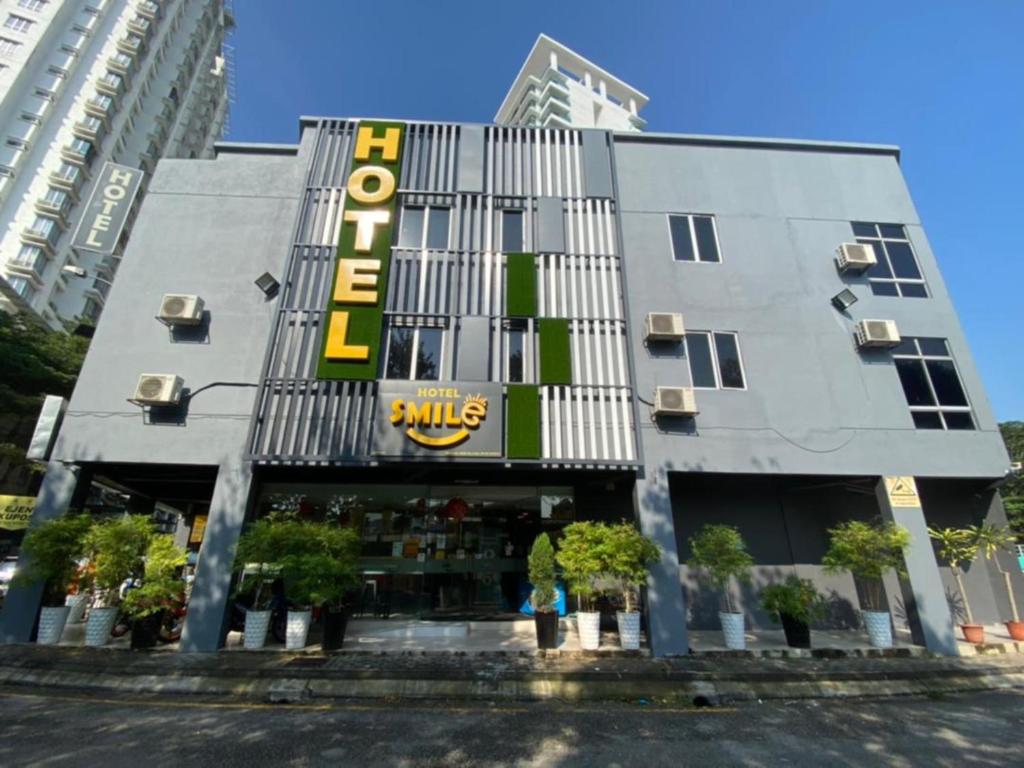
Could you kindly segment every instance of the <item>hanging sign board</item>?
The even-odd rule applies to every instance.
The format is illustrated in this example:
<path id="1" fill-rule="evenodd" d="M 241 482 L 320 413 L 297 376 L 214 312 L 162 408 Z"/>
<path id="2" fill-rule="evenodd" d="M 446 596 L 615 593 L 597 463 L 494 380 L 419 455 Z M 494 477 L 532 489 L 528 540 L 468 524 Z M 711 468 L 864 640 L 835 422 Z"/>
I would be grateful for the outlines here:
<path id="1" fill-rule="evenodd" d="M 100 172 L 72 242 L 72 248 L 106 254 L 113 253 L 119 242 L 128 214 L 139 188 L 143 175 L 142 170 L 107 162 Z"/>
<path id="2" fill-rule="evenodd" d="M 35 506 L 36 498 L 29 496 L 0 495 L 0 529 L 13 530 L 22 530 L 26 529 Z"/>

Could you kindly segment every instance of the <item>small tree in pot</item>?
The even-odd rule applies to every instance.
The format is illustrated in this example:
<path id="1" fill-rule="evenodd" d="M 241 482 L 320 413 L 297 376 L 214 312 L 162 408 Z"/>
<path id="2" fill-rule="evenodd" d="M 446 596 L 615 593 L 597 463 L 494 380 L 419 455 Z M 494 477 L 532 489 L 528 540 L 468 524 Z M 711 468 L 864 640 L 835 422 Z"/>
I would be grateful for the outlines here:
<path id="1" fill-rule="evenodd" d="M 893 523 L 873 523 L 851 520 L 830 529 L 830 546 L 821 560 L 827 573 L 846 571 L 862 580 L 865 607 L 862 611 L 871 644 L 876 647 L 885 648 L 892 647 L 892 635 L 891 618 L 883 608 L 883 590 L 882 577 L 889 571 L 904 572 L 904 549 L 910 544 L 910 535 L 906 529 Z"/>
<path id="2" fill-rule="evenodd" d="M 352 592 L 358 584 L 357 568 L 361 545 L 360 539 L 355 530 L 328 523 L 313 524 L 317 534 L 316 549 L 308 555 L 306 565 L 309 569 L 311 582 L 311 604 L 322 606 L 321 619 L 323 626 L 321 646 L 325 652 L 342 648 L 351 604 Z"/>
<path id="3" fill-rule="evenodd" d="M 963 604 L 963 611 L 966 621 L 960 625 L 965 639 L 972 644 L 983 644 L 985 640 L 984 627 L 975 622 L 963 578 L 964 568 L 973 561 L 979 550 L 980 544 L 975 530 L 968 528 L 948 528 L 928 528 L 929 536 L 937 542 L 940 557 L 948 564 L 956 582 Z"/>
<path id="4" fill-rule="evenodd" d="M 42 606 L 36 642 L 43 644 L 53 644 L 59 642 L 71 609 L 65 603 L 70 584 L 77 577 L 78 561 L 85 554 L 85 539 L 92 525 L 92 519 L 86 515 L 70 515 L 49 520 L 32 528 L 26 533 L 21 546 L 21 551 L 27 565 L 16 574 L 15 584 L 43 584 Z"/>
<path id="5" fill-rule="evenodd" d="M 607 560 L 606 553 L 608 538 L 606 525 L 590 521 L 581 521 L 566 526 L 556 557 L 570 588 L 578 596 L 577 625 L 581 647 L 585 650 L 598 650 L 600 642 L 600 613 L 596 611 L 594 601 L 599 593 L 598 580 L 607 573 Z"/>
<path id="6" fill-rule="evenodd" d="M 106 644 L 120 611 L 121 587 L 129 578 L 142 576 L 144 569 L 144 558 L 155 530 L 146 516 L 137 515 L 110 519 L 93 526 L 86 537 L 86 548 L 94 569 L 93 583 L 98 605 L 91 609 L 86 628 L 86 645 L 99 646 Z"/>
<path id="7" fill-rule="evenodd" d="M 150 648 L 156 645 L 165 616 L 165 612 L 183 597 L 184 584 L 179 571 L 187 563 L 187 550 L 175 545 L 173 536 L 169 534 L 153 535 L 147 550 L 141 586 L 131 589 L 126 595 L 123 602 L 123 611 L 132 621 L 131 647 L 135 649 Z"/>
<path id="8" fill-rule="evenodd" d="M 825 606 L 823 597 L 815 588 L 811 580 L 801 578 L 794 574 L 790 574 L 783 583 L 768 585 L 761 592 L 761 605 L 782 623 L 788 646 L 798 648 L 811 648 L 810 623 L 824 616 Z"/>
<path id="9" fill-rule="evenodd" d="M 745 648 L 744 614 L 735 610 L 730 592 L 731 583 L 733 579 L 741 583 L 749 582 L 753 560 L 738 529 L 732 526 L 721 524 L 705 524 L 689 542 L 692 554 L 688 566 L 705 570 L 714 585 L 723 595 L 725 610 L 718 612 L 727 648 L 740 651 Z"/>
<path id="10" fill-rule="evenodd" d="M 242 574 L 238 595 L 246 606 L 243 642 L 245 648 L 251 650 L 264 648 L 271 619 L 270 601 L 272 596 L 271 585 L 280 573 L 280 566 L 277 561 L 280 556 L 281 521 L 273 516 L 254 521 L 241 535 L 237 545 L 234 566 L 235 570 Z"/>
<path id="11" fill-rule="evenodd" d="M 972 526 L 972 530 L 977 541 L 981 552 L 986 559 L 994 562 L 998 571 L 1003 577 L 1011 610 L 1012 620 L 1004 622 L 1010 636 L 1013 640 L 1024 641 L 1024 623 L 1020 620 L 1011 579 L 1011 574 L 1008 570 L 1004 570 L 997 556 L 1000 550 L 1015 555 L 1014 547 L 1018 538 L 1006 527 L 984 524 L 980 526 Z"/>
<path id="12" fill-rule="evenodd" d="M 607 560 L 606 569 L 622 593 L 624 610 L 617 613 L 621 648 L 628 650 L 637 650 L 640 646 L 640 613 L 636 610 L 639 590 L 646 580 L 649 566 L 660 559 L 661 553 L 657 545 L 638 531 L 634 525 L 624 521 L 608 528 Z"/>
<path id="13" fill-rule="evenodd" d="M 554 549 L 547 534 L 542 532 L 534 541 L 528 557 L 529 578 L 533 588 L 530 599 L 534 612 L 535 627 L 538 649 L 552 649 L 558 647 L 558 612 L 556 608 L 557 599 Z"/>

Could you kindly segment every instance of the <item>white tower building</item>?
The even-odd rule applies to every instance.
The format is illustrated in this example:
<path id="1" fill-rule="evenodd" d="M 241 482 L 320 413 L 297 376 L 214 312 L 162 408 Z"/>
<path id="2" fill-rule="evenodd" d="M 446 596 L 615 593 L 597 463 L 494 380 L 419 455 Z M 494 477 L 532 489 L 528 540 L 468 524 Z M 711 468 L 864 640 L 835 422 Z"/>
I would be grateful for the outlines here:
<path id="1" fill-rule="evenodd" d="M 542 33 L 535 43 L 495 116 L 495 123 L 507 125 L 590 128 L 598 128 L 619 131 L 640 131 L 646 123 L 638 114 L 648 101 L 647 96 L 582 56 Z"/>
<path id="2" fill-rule="evenodd" d="M 224 35 L 233 24 L 228 0 L 0 0 L 0 187 L 0 305 L 33 311 L 55 329 L 75 320 L 95 321 L 100 314 L 132 223 L 157 160 L 163 157 L 212 157 L 212 146 L 224 130 L 229 100 L 229 67 L 225 57 Z M 70 248 L 71 239 L 104 161 L 142 169 L 145 175 L 118 248 L 109 256 Z M 89 276 L 81 280 L 63 268 L 70 266 Z"/>

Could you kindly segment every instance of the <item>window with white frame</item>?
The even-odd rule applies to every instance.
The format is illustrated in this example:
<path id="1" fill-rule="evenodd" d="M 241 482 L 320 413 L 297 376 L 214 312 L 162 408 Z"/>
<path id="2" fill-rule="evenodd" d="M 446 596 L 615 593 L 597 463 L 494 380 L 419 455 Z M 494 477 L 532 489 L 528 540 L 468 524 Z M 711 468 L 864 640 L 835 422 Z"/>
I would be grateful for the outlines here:
<path id="1" fill-rule="evenodd" d="M 924 279 L 904 227 L 897 224 L 880 224 L 861 222 L 852 222 L 852 228 L 858 243 L 871 245 L 875 252 L 877 264 L 868 270 L 867 274 L 873 294 L 880 296 L 929 297 Z"/>
<path id="2" fill-rule="evenodd" d="M 441 326 L 393 324 L 388 328 L 384 375 L 385 379 L 428 380 L 436 381 L 442 378 L 442 358 L 444 347 L 445 328 Z"/>
<path id="3" fill-rule="evenodd" d="M 18 0 L 18 7 L 34 12 L 41 12 L 47 4 L 48 0 Z"/>
<path id="4" fill-rule="evenodd" d="M 892 350 L 893 360 L 916 427 L 921 429 L 975 430 L 971 408 L 946 339 L 929 337 L 904 337 L 900 345 Z"/>
<path id="5" fill-rule="evenodd" d="M 451 207 L 434 205 L 424 206 L 409 205 L 402 208 L 398 247 L 414 249 L 448 250 L 450 241 Z"/>
<path id="6" fill-rule="evenodd" d="M 721 258 L 715 221 L 712 216 L 693 214 L 669 214 L 668 219 L 674 260 L 684 262 L 721 263 Z"/>
<path id="7" fill-rule="evenodd" d="M 13 55 L 21 45 L 21 43 L 4 37 L 0 37 L 0 55 Z"/>
<path id="8" fill-rule="evenodd" d="M 36 295 L 36 289 L 27 278 L 14 276 L 10 276 L 6 280 L 13 290 L 24 300 L 29 301 Z"/>
<path id="9" fill-rule="evenodd" d="M 690 368 L 692 386 L 696 388 L 717 389 L 745 389 L 746 385 L 737 334 L 732 332 L 688 331 L 685 336 L 686 352 Z"/>
<path id="10" fill-rule="evenodd" d="M 20 33 L 27 33 L 34 23 L 33 20 L 13 14 L 9 14 L 4 24 L 4 27 Z"/>
<path id="11" fill-rule="evenodd" d="M 29 269 L 41 276 L 47 263 L 47 259 L 44 250 L 37 246 L 28 244 L 23 244 L 20 249 L 18 254 L 12 260 L 11 264 L 18 267 Z"/>

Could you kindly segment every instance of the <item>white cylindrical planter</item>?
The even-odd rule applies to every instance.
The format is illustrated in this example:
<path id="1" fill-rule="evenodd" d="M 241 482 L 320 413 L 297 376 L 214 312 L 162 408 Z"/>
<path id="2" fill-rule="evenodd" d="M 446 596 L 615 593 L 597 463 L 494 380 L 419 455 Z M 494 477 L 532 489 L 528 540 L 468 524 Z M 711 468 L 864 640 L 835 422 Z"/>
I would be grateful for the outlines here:
<path id="1" fill-rule="evenodd" d="M 878 648 L 892 648 L 893 642 L 891 620 L 888 612 L 866 610 L 862 612 L 864 622 L 869 638 L 870 646 Z"/>
<path id="2" fill-rule="evenodd" d="M 600 643 L 600 612 L 577 612 L 577 627 L 581 648 L 584 650 L 598 650 Z"/>
<path id="3" fill-rule="evenodd" d="M 745 650 L 745 642 L 744 615 L 740 613 L 719 612 L 719 616 L 726 647 L 731 650 Z"/>
<path id="4" fill-rule="evenodd" d="M 287 614 L 286 639 L 286 649 L 291 650 L 296 650 L 304 648 L 307 643 L 312 614 L 310 610 L 295 611 L 289 610 Z"/>
<path id="5" fill-rule="evenodd" d="M 640 647 L 640 614 L 637 612 L 617 612 L 617 617 L 620 645 L 623 650 L 638 650 Z"/>
<path id="6" fill-rule="evenodd" d="M 96 647 L 105 645 L 109 640 L 119 613 L 118 607 L 95 607 L 90 612 L 86 625 L 85 645 Z"/>
<path id="7" fill-rule="evenodd" d="M 80 623 L 84 620 L 84 615 L 88 600 L 88 595 L 83 593 L 66 596 L 66 605 L 70 607 L 70 612 L 68 618 L 68 623 Z"/>
<path id="8" fill-rule="evenodd" d="M 68 606 L 45 606 L 41 609 L 37 639 L 37 644 L 55 644 L 59 642 L 63 633 L 70 610 Z"/>
<path id="9" fill-rule="evenodd" d="M 271 617 L 271 610 L 247 610 L 245 615 L 244 636 L 244 648 L 251 650 L 262 649 L 265 645 Z"/>

